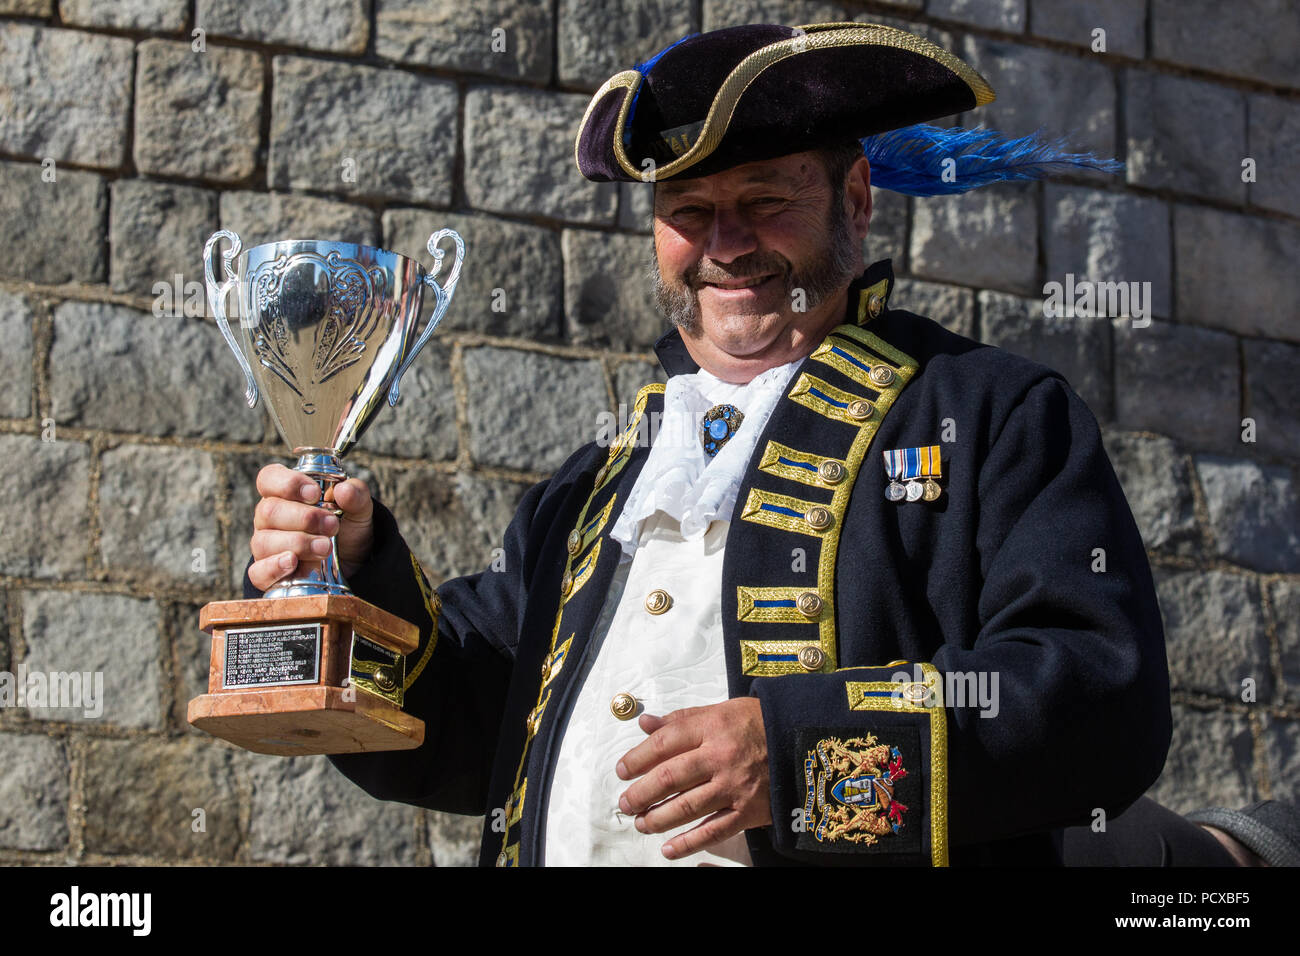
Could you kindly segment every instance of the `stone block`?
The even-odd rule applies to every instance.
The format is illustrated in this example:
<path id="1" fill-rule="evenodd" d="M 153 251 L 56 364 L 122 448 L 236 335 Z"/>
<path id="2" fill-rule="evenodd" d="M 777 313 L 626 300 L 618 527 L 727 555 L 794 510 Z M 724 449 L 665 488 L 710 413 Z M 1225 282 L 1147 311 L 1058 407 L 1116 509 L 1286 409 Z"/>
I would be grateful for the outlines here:
<path id="1" fill-rule="evenodd" d="M 1172 311 L 1170 213 L 1166 204 L 1158 200 L 1048 183 L 1045 190 L 1047 280 L 1065 283 L 1067 274 L 1073 274 L 1076 281 L 1127 283 L 1130 290 L 1130 315 L 1169 317 Z"/>
<path id="2" fill-rule="evenodd" d="M 930 0 L 927 12 L 932 16 L 947 20 L 953 20 L 981 27 L 1008 32 L 1022 32 L 1027 18 L 1027 0 Z"/>
<path id="3" fill-rule="evenodd" d="M 240 0 L 197 0 L 196 23 L 208 31 L 209 35 L 234 37 L 259 43 L 301 47 L 338 53 L 361 54 L 366 51 L 370 27 L 370 0 L 260 0 L 256 3 L 247 3 Z"/>
<path id="4" fill-rule="evenodd" d="M 1248 336 L 1260 336 L 1300 342 L 1300 324 L 1296 321 L 1294 303 L 1300 300 L 1300 272 L 1293 267 L 1300 258 L 1300 226 L 1286 222 L 1239 215 L 1209 208 L 1175 205 L 1174 210 L 1174 253 L 1178 282 L 1175 292 L 1175 309 L 1180 320 L 1220 328 Z"/>
<path id="5" fill-rule="evenodd" d="M 384 212 L 383 225 L 386 247 L 418 259 L 429 269 L 433 261 L 426 248 L 431 234 L 444 227 L 456 230 L 466 242 L 465 267 L 440 329 L 480 332 L 491 335 L 539 340 L 560 340 L 563 314 L 563 264 L 559 232 L 484 215 L 455 213 L 448 214 L 416 209 L 397 209 Z M 433 309 L 433 295 L 426 293 L 421 317 L 426 320 Z M 441 279 L 447 276 L 451 260 L 445 259 Z"/>
<path id="6" fill-rule="evenodd" d="M 1228 561 L 1260 571 L 1300 572 L 1300 513 L 1291 469 L 1279 466 L 1262 465 L 1252 461 L 1205 455 L 1197 457 L 1196 468 L 1205 498 L 1215 553 Z"/>
<path id="7" fill-rule="evenodd" d="M 1175 703 L 1173 707 L 1173 739 L 1163 773 L 1146 795 L 1167 808 L 1181 814 L 1213 806 L 1236 808 L 1258 798 L 1253 768 L 1253 740 L 1246 716 L 1226 711 L 1197 708 Z"/>
<path id="8" fill-rule="evenodd" d="M 428 469 L 391 471 L 384 482 L 390 491 L 385 502 L 393 510 L 404 538 L 434 581 L 483 571 L 505 559 L 497 551 L 505 531 L 528 484 L 483 478 L 462 473 L 449 474 Z"/>
<path id="9" fill-rule="evenodd" d="M 558 75 L 561 83 L 595 89 L 610 76 L 648 58 L 668 44 L 692 32 L 692 4 L 678 0 L 558 0 Z"/>
<path id="10" fill-rule="evenodd" d="M 366 207 L 317 197 L 274 192 L 239 191 L 222 193 L 220 201 L 221 228 L 236 231 L 245 250 L 262 243 L 295 238 L 313 238 L 375 246 L 381 244 L 378 217 L 374 211 Z"/>
<path id="11" fill-rule="evenodd" d="M 1264 762 L 1270 786 L 1272 799 L 1289 801 L 1293 804 L 1300 804 L 1300 721 L 1264 713 L 1261 717 L 1263 726 Z M 1226 804 L 1236 809 L 1241 804 Z"/>
<path id="12" fill-rule="evenodd" d="M 1288 701 L 1300 701 L 1300 580 L 1280 578 L 1268 582 L 1265 586 L 1272 619 L 1280 650 L 1281 673 Z"/>
<path id="13" fill-rule="evenodd" d="M 62 742 L 39 734 L 0 733 L 0 763 L 6 770 L 0 777 L 0 847 L 15 850 L 50 851 L 62 849 L 68 844 L 69 762 Z"/>
<path id="14" fill-rule="evenodd" d="M 217 487 L 212 456 L 202 451 L 162 446 L 125 445 L 103 453 L 99 489 L 101 535 L 100 548 L 103 563 L 110 571 L 185 586 L 209 586 L 221 580 L 219 535 L 213 506 Z"/>
<path id="15" fill-rule="evenodd" d="M 1037 265 L 1038 219 L 1032 186 L 1007 186 L 996 190 L 974 191 L 965 194 L 915 201 L 909 260 L 911 272 L 921 278 L 978 286 L 1035 296 L 1041 292 Z"/>
<path id="16" fill-rule="evenodd" d="M 1193 558 L 1199 551 L 1200 537 L 1196 521 L 1189 462 L 1174 441 L 1164 437 L 1108 430 L 1103 435 L 1106 450 L 1148 551 L 1167 551 Z"/>
<path id="17" fill-rule="evenodd" d="M 1154 431 L 1199 448 L 1231 448 L 1239 441 L 1239 377 L 1235 339 L 1227 334 L 1155 320 L 1148 327 L 1136 328 L 1127 320 L 1114 321 L 1115 410 L 1117 423 L 1125 429 Z"/>
<path id="18" fill-rule="evenodd" d="M 1171 689 L 1210 695 L 1241 703 L 1245 680 L 1252 680 L 1257 702 L 1272 701 L 1276 686 L 1269 665 L 1269 650 L 1258 585 L 1252 576 L 1218 571 L 1169 571 L 1156 568 L 1154 576 L 1164 623 Z"/>
<path id="19" fill-rule="evenodd" d="M 1065 53 L 968 34 L 963 48 L 967 62 L 976 69 L 999 95 L 995 101 L 963 117 L 963 126 L 984 125 L 1010 136 L 1026 136 L 1040 131 L 1045 140 L 1064 138 L 1072 150 L 1095 153 L 1099 158 L 1114 158 L 1117 97 L 1115 72 L 1093 57 L 1083 58 Z M 960 160 L 955 171 L 961 177 Z"/>
<path id="20" fill-rule="evenodd" d="M 600 413 L 607 411 L 608 400 L 602 371 L 598 361 L 569 359 L 520 350 L 496 348 L 472 348 L 463 353 L 468 396 L 471 455 L 476 463 L 536 471 L 553 471 L 580 445 L 598 439 Z"/>
<path id="21" fill-rule="evenodd" d="M 1277 342 L 1248 339 L 1242 341 L 1245 359 L 1245 381 L 1247 400 L 1246 415 L 1255 421 L 1255 438 L 1261 450 L 1270 454 L 1294 458 L 1300 456 L 1300 422 L 1295 411 L 1300 407 L 1300 346 Z"/>
<path id="22" fill-rule="evenodd" d="M 1100 54 L 1106 53 L 1141 59 L 1145 54 L 1145 4 L 1123 0 L 1033 0 L 1033 14 L 1030 30 L 1034 35 L 1088 48 Z M 1104 36 L 1094 37 L 1093 31 L 1099 29 L 1104 31 Z M 1104 41 L 1104 49 L 1097 49 L 1098 40 Z"/>
<path id="23" fill-rule="evenodd" d="M 268 182 L 272 188 L 300 190 L 309 189 L 374 198 L 445 205 L 451 201 L 451 179 L 457 136 L 457 89 L 453 82 L 397 71 L 335 62 L 280 56 L 275 58 Z"/>
<path id="24" fill-rule="evenodd" d="M 237 859 L 242 839 L 239 767 L 246 759 L 242 753 L 213 740 L 186 739 L 174 740 L 148 738 L 124 740 L 93 738 L 87 742 L 84 767 L 85 843 L 86 853 L 111 855 L 126 854 L 179 861 L 227 862 Z"/>
<path id="25" fill-rule="evenodd" d="M 1300 105 L 1293 101 L 1273 96 L 1258 95 L 1249 97 L 1249 121 L 1247 155 L 1255 160 L 1255 181 L 1248 187 L 1251 205 L 1300 217 L 1300 192 L 1294 185 L 1300 178 Z"/>
<path id="26" fill-rule="evenodd" d="M 975 293 L 967 288 L 906 278 L 898 280 L 889 300 L 890 308 L 904 310 L 934 320 L 951 331 L 969 338 L 975 337 L 974 322 Z"/>
<path id="27" fill-rule="evenodd" d="M 1127 182 L 1155 189 L 1170 189 L 1236 203 L 1245 199 L 1241 162 L 1246 155 L 1245 97 L 1240 92 L 1209 82 L 1131 69 L 1126 75 Z"/>
<path id="28" fill-rule="evenodd" d="M 185 298 L 184 287 L 186 283 L 203 281 L 202 251 L 208 238 L 217 227 L 217 195 L 211 191 L 194 187 L 136 179 L 119 179 L 112 183 L 109 224 L 110 284 L 114 291 L 158 295 L 157 283 L 176 284 L 176 276 L 181 275 L 181 300 Z"/>
<path id="29" fill-rule="evenodd" d="M 552 73 L 554 36 L 553 7 L 549 0 L 482 0 L 471 7 L 453 0 L 376 0 L 375 21 L 375 48 L 379 56 L 400 62 L 547 83 Z"/>
<path id="30" fill-rule="evenodd" d="M 0 417 L 27 418 L 32 412 L 32 397 L 33 381 L 32 370 L 33 352 L 32 327 L 33 315 L 30 302 L 21 296 L 0 289 L 0 364 Z"/>
<path id="31" fill-rule="evenodd" d="M 0 460 L 7 462 L 9 493 L 0 502 L 0 574 L 65 579 L 85 576 L 86 558 L 90 537 L 89 518 L 89 482 L 90 446 L 67 440 L 44 441 L 35 436 L 2 434 L 0 438 Z"/>
<path id="32" fill-rule="evenodd" d="M 259 163 L 263 89 L 263 59 L 257 52 L 209 45 L 204 52 L 195 52 L 189 43 L 147 39 L 138 45 L 137 58 L 134 147 L 135 165 L 141 172 L 165 176 L 235 182 L 249 178 Z"/>
<path id="33" fill-rule="evenodd" d="M 563 232 L 562 243 L 565 267 L 565 307 L 569 337 L 574 343 L 606 345 L 621 351 L 646 351 L 670 327 L 654 303 L 652 270 L 656 270 L 653 241 L 645 236 L 569 229 Z"/>
<path id="34" fill-rule="evenodd" d="M 1296 87 L 1295 50 L 1300 47 L 1300 11 L 1287 0 L 1244 0 L 1231 4 L 1210 0 L 1151 0 L 1150 13 L 1151 46 L 1153 58 L 1204 71 L 1216 72 L 1282 86 Z"/>
<path id="35" fill-rule="evenodd" d="M 108 195 L 103 178 L 93 173 L 56 169 L 53 183 L 44 178 L 41 165 L 0 162 L 0 221 L 10 226 L 0 231 L 0 278 L 51 284 L 72 281 L 91 283 L 104 282 L 107 262 L 105 244 Z"/>
<path id="36" fill-rule="evenodd" d="M 254 861 L 291 865 L 318 864 L 337 865 L 412 865 L 418 862 L 417 808 L 373 799 L 332 767 L 325 756 L 289 758 L 250 754 L 248 764 L 252 787 L 252 805 L 249 848 Z"/>
<path id="37" fill-rule="evenodd" d="M 248 408 L 244 395 L 244 376 L 214 322 L 163 315 L 156 318 L 126 307 L 102 303 L 67 301 L 54 309 L 54 333 L 49 362 L 52 410 L 56 423 L 161 436 L 171 435 L 253 442 L 261 440 L 264 430 L 260 414 Z"/>
<path id="38" fill-rule="evenodd" d="M 124 162 L 131 103 L 131 75 L 134 45 L 129 39 L 17 23 L 0 24 L 0 133 L 0 149 L 9 154 L 107 168 L 119 167 Z"/>
<path id="39" fill-rule="evenodd" d="M 429 829 L 429 843 L 435 867 L 470 867 L 477 866 L 485 818 L 481 816 L 474 817 L 433 811 L 428 811 L 426 818 Z"/>
<path id="40" fill-rule="evenodd" d="M 29 718 L 140 729 L 160 729 L 163 725 L 163 676 L 161 668 L 161 613 L 155 601 L 119 595 L 32 589 L 23 593 L 23 631 L 29 651 L 24 662 L 27 672 L 63 672 L 83 675 L 92 674 L 90 686 L 98 690 L 102 684 L 102 700 L 92 701 L 83 696 L 80 706 L 54 707 L 28 707 Z"/>
<path id="41" fill-rule="evenodd" d="M 589 97 L 581 95 L 492 87 L 471 88 L 465 101 L 465 184 L 471 207 L 515 216 L 529 215 L 580 223 L 612 225 L 617 214 L 618 184 L 589 182 L 581 176 L 574 165 L 573 144 Z"/>
<path id="42" fill-rule="evenodd" d="M 82 26 L 127 30 L 178 31 L 185 26 L 190 6 L 187 0 L 60 0 L 59 6 L 60 18 L 64 23 Z"/>

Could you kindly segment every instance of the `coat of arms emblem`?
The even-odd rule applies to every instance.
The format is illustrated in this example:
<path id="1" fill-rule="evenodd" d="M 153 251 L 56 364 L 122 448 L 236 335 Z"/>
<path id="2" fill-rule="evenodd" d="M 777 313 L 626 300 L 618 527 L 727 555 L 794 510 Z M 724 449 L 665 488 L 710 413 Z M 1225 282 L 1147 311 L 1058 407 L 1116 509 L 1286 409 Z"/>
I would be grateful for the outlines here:
<path id="1" fill-rule="evenodd" d="M 869 846 L 878 843 L 881 836 L 899 833 L 904 825 L 903 816 L 909 808 L 894 798 L 896 783 L 907 775 L 899 748 L 878 742 L 876 736 L 869 734 L 844 739 L 833 737 L 819 740 L 814 749 L 807 752 L 804 769 L 806 788 L 804 818 L 810 826 L 815 819 L 814 836 L 818 842 L 829 843 L 842 841 Z"/>

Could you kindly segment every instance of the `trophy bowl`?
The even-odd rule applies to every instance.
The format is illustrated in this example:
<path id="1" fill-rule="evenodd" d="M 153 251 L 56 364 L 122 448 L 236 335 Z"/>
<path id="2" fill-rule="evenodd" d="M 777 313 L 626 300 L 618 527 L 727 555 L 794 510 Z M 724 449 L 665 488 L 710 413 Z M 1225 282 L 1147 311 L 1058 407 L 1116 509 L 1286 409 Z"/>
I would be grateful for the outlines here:
<path id="1" fill-rule="evenodd" d="M 241 239 L 228 229 L 213 233 L 204 247 L 204 265 L 208 300 L 221 332 L 245 374 L 247 402 L 253 408 L 262 395 L 282 438 L 299 460 L 295 468 L 316 480 L 322 491 L 318 506 L 333 509 L 326 499 L 330 488 L 347 477 L 339 461 L 362 435 L 385 398 L 391 407 L 399 402 L 401 378 L 430 337 L 450 304 L 466 250 L 459 234 L 445 228 L 432 234 L 427 245 L 435 263 L 429 272 L 418 261 L 384 249 L 343 242 L 294 239 L 259 244 L 241 252 Z M 318 563 L 305 563 L 295 576 L 266 591 L 266 598 L 351 593 L 341 578 L 336 550 Z M 446 238 L 455 244 L 456 259 L 444 283 L 437 282 L 445 254 L 439 243 Z M 434 309 L 423 330 L 416 335 L 425 287 L 435 295 Z M 215 277 L 219 255 L 224 278 Z M 232 320 L 237 320 L 239 335 L 232 330 Z M 229 245 L 219 252 L 222 239 Z"/>

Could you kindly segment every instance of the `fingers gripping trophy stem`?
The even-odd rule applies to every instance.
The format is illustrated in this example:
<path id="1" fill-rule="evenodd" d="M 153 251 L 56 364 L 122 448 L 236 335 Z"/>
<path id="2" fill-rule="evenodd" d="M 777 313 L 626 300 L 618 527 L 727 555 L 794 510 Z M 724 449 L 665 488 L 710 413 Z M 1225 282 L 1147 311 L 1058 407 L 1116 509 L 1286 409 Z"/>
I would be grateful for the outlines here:
<path id="1" fill-rule="evenodd" d="M 235 356 L 246 378 L 246 399 L 250 408 L 255 407 L 259 396 L 259 391 L 250 366 L 231 331 L 226 310 L 226 301 L 230 292 L 238 288 L 238 276 L 233 266 L 234 259 L 240 254 L 242 244 L 237 234 L 228 230 L 221 230 L 213 234 L 206 243 L 203 253 L 206 290 L 210 309 L 227 344 Z M 215 262 L 219 241 L 224 238 L 231 244 L 221 256 L 225 281 L 218 283 L 215 274 Z"/>
<path id="2" fill-rule="evenodd" d="M 403 361 L 389 391 L 388 404 L 395 407 L 400 399 L 400 385 L 402 377 L 431 336 L 436 327 L 442 319 L 451 301 L 461 271 L 466 249 L 464 239 L 454 230 L 444 228 L 432 234 L 426 246 L 434 258 L 433 270 L 423 275 L 423 280 L 435 296 L 434 310 L 414 345 Z M 442 285 L 436 282 L 445 254 L 439 243 L 443 238 L 449 238 L 454 242 L 456 249 L 455 261 L 449 276 Z"/>

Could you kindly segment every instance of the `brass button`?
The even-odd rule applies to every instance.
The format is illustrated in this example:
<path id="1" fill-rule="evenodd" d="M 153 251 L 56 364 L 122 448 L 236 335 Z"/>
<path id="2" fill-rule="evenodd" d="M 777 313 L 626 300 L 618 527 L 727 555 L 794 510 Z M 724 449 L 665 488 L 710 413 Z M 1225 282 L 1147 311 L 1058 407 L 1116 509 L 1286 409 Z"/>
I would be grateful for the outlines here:
<path id="1" fill-rule="evenodd" d="M 624 692 L 615 695 L 611 701 L 610 708 L 613 715 L 620 720 L 627 720 L 635 715 L 637 708 L 637 700 L 631 695 Z"/>
<path id="2" fill-rule="evenodd" d="M 810 526 L 816 530 L 824 530 L 832 524 L 832 516 L 830 512 L 827 508 L 820 506 L 815 506 L 808 509 L 805 515 L 805 519 Z"/>
<path id="3" fill-rule="evenodd" d="M 796 601 L 797 609 L 804 615 L 810 618 L 814 618 L 818 617 L 821 611 L 823 604 L 822 600 L 816 592 L 808 591 L 800 594 Z"/>
<path id="4" fill-rule="evenodd" d="M 551 674 L 551 668 L 554 660 L 550 654 L 543 661 L 541 672 L 541 677 L 543 686 L 550 681 Z"/>
<path id="5" fill-rule="evenodd" d="M 858 399 L 850 402 L 847 407 L 847 413 L 851 419 L 860 420 L 865 420 L 871 416 L 873 411 L 873 406 L 865 400 Z"/>
<path id="6" fill-rule="evenodd" d="M 572 590 L 573 582 L 573 576 L 570 571 L 566 571 L 562 578 L 561 585 L 561 595 L 567 597 Z"/>
<path id="7" fill-rule="evenodd" d="M 805 670 L 812 671 L 818 670 L 823 666 L 825 659 L 824 653 L 818 646 L 810 645 L 800 649 L 798 653 L 798 660 L 800 664 Z"/>
<path id="8" fill-rule="evenodd" d="M 603 482 L 608 473 L 608 464 L 602 465 L 596 474 L 595 479 L 594 486 L 599 487 Z"/>
<path id="9" fill-rule="evenodd" d="M 869 316 L 873 319 L 879 316 L 883 309 L 884 299 L 878 292 L 873 292 L 868 296 L 867 305 L 867 311 Z"/>
<path id="10" fill-rule="evenodd" d="M 375 670 L 373 677 L 374 682 L 381 690 L 388 691 L 392 691 L 396 686 L 396 681 L 391 671 L 385 667 L 380 667 Z"/>
<path id="11" fill-rule="evenodd" d="M 821 462 L 818 468 L 818 474 L 823 481 L 829 484 L 837 484 L 842 481 L 847 471 L 841 462 L 832 459 L 828 459 Z"/>
<path id="12" fill-rule="evenodd" d="M 664 589 L 653 589 L 647 596 L 645 600 L 645 607 L 648 612 L 655 615 L 661 614 L 668 610 L 672 605 L 672 598 Z"/>
<path id="13" fill-rule="evenodd" d="M 582 542 L 582 536 L 580 531 L 576 529 L 570 533 L 566 542 L 566 546 L 567 550 L 570 555 L 575 555 L 580 551 Z"/>
<path id="14" fill-rule="evenodd" d="M 892 369 L 887 366 L 881 365 L 873 366 L 869 374 L 869 378 L 872 383 L 878 386 L 884 387 L 890 385 L 894 380 L 894 373 Z"/>
<path id="15" fill-rule="evenodd" d="M 508 860 L 506 853 L 503 850 L 498 856 L 496 860 L 496 867 L 506 867 Z"/>

